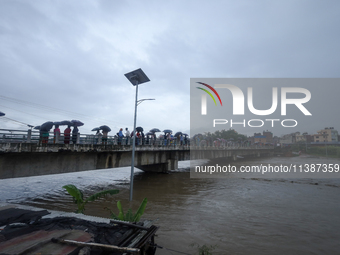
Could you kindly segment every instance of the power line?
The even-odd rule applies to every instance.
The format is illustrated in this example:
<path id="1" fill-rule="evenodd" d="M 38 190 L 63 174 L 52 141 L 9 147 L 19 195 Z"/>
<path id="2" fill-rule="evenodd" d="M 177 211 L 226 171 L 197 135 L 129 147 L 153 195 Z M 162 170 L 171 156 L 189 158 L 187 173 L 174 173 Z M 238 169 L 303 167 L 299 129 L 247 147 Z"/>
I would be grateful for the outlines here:
<path id="1" fill-rule="evenodd" d="M 26 123 L 15 120 L 7 117 L 0 117 L 3 119 L 9 120 L 15 122 L 20 123 L 18 124 L 24 125 L 29 127 L 33 127 L 33 126 Z"/>
<path id="2" fill-rule="evenodd" d="M 109 122 L 107 119 L 101 118 L 94 118 L 87 115 L 70 111 L 57 108 L 44 105 L 36 103 L 34 103 L 22 100 L 0 95 L 0 98 L 14 103 L 23 105 L 27 105 L 31 107 L 37 108 L 41 110 L 47 110 L 59 113 L 62 113 L 68 116 L 72 116 L 71 118 L 79 117 L 88 119 L 92 119 L 90 121 L 99 120 L 111 123 L 111 119 Z M 22 111 L 13 108 L 7 107 L 8 108 L 27 114 L 41 118 L 43 117 L 35 115 Z M 121 125 L 126 126 L 126 123 L 123 123 L 115 122 L 114 125 Z"/>
<path id="3" fill-rule="evenodd" d="M 14 110 L 20 112 L 24 113 L 28 115 L 29 115 L 43 119 L 46 119 L 42 117 L 37 115 L 25 112 L 20 110 L 14 109 L 14 108 L 2 105 L 0 105 L 2 107 L 3 107 Z"/>

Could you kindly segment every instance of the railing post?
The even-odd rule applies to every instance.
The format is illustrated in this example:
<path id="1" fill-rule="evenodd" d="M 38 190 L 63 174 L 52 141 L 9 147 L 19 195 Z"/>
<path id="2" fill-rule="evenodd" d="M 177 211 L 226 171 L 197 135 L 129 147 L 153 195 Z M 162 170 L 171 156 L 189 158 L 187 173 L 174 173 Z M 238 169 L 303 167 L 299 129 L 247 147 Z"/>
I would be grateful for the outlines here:
<path id="1" fill-rule="evenodd" d="M 28 129 L 27 136 L 27 143 L 30 143 L 31 141 L 32 130 L 30 129 Z"/>
<path id="2" fill-rule="evenodd" d="M 59 142 L 60 133 L 56 132 L 55 135 L 55 143 L 58 144 Z"/>

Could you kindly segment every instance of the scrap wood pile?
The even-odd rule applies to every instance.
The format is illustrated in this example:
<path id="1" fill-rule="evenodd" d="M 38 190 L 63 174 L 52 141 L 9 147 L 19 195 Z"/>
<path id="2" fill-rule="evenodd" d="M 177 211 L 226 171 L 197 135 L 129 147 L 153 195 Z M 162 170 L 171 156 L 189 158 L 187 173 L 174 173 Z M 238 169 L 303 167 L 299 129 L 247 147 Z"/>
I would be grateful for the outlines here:
<path id="1" fill-rule="evenodd" d="M 131 224 L 123 222 L 115 222 L 105 223 L 90 221 L 73 217 L 65 217 L 41 218 L 50 213 L 46 210 L 38 211 L 33 211 L 14 208 L 0 210 L 0 254 L 7 254 L 76 254 L 91 255 L 108 254 L 113 255 L 126 253 L 129 254 L 155 254 L 154 235 L 159 227 L 148 224 L 152 226 L 142 226 L 144 223 L 135 224 Z"/>

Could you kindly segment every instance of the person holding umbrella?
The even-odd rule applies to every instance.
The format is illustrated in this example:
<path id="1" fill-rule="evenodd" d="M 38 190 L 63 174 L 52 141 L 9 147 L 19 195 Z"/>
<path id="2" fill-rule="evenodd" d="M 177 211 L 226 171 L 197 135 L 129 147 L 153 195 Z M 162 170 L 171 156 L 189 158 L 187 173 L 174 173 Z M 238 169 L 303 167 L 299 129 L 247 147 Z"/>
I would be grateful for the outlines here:
<path id="1" fill-rule="evenodd" d="M 77 139 L 79 130 L 77 126 L 75 125 L 72 131 L 72 140 L 73 144 L 76 144 L 77 143 Z"/>
<path id="2" fill-rule="evenodd" d="M 59 141 L 60 133 L 59 125 L 56 124 L 55 126 L 54 133 L 54 144 Z"/>
<path id="3" fill-rule="evenodd" d="M 48 143 L 49 135 L 49 131 L 47 130 L 41 130 L 42 144 L 46 144 Z"/>
<path id="4" fill-rule="evenodd" d="M 64 144 L 69 144 L 70 142 L 70 137 L 71 129 L 69 124 L 66 129 L 64 131 Z"/>
<path id="5" fill-rule="evenodd" d="M 136 136 L 135 140 L 136 138 L 136 145 L 139 145 L 140 140 L 141 136 L 139 131 L 137 131 Z"/>
<path id="6" fill-rule="evenodd" d="M 97 133 L 95 135 L 95 143 L 97 144 L 101 143 L 102 138 L 102 134 L 99 129 L 98 131 L 97 129 Z"/>
<path id="7" fill-rule="evenodd" d="M 102 134 L 102 144 L 107 145 L 108 137 L 108 132 L 110 132 L 106 129 L 103 129 Z"/>
<path id="8" fill-rule="evenodd" d="M 111 128 L 105 125 L 101 126 L 100 125 L 99 129 L 102 130 L 102 144 L 105 144 L 106 146 L 108 139 L 108 134 L 111 130 Z"/>

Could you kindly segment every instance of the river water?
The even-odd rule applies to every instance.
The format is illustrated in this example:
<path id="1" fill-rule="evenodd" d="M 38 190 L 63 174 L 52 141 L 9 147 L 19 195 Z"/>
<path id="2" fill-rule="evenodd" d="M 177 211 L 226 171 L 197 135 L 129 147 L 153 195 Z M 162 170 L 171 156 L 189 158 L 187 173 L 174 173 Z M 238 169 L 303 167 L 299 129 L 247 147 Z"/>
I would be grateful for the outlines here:
<path id="1" fill-rule="evenodd" d="M 212 254 L 340 254 L 340 179 L 334 178 L 323 179 L 281 178 L 239 178 L 233 176 L 222 178 L 190 178 L 190 162 L 179 162 L 179 169 L 168 174 L 149 174 L 136 169 L 134 181 L 134 200 L 130 205 L 135 211 L 144 197 L 149 199 L 143 218 L 153 220 L 155 225 L 160 226 L 156 238 L 156 243 L 163 247 L 191 254 L 197 254 L 197 248 L 193 248 L 191 244 L 216 246 Z M 128 208 L 130 167 L 64 174 L 0 180 L 1 202 L 25 204 L 42 208 L 72 212 L 76 209 L 71 198 L 61 187 L 67 184 L 73 184 L 83 191 L 86 196 L 104 189 L 119 189 L 121 193 L 88 203 L 84 214 L 109 218 L 109 212 L 103 207 L 108 207 L 117 213 L 116 201 L 121 200 L 123 207 Z M 292 161 L 302 164 L 319 161 L 315 158 L 304 157 L 284 158 L 277 157 L 248 161 L 248 165 L 263 163 L 285 164 Z M 158 249 L 156 254 L 180 254 L 173 251 Z M 340 163 L 337 159 L 323 159 L 323 162 Z"/>

